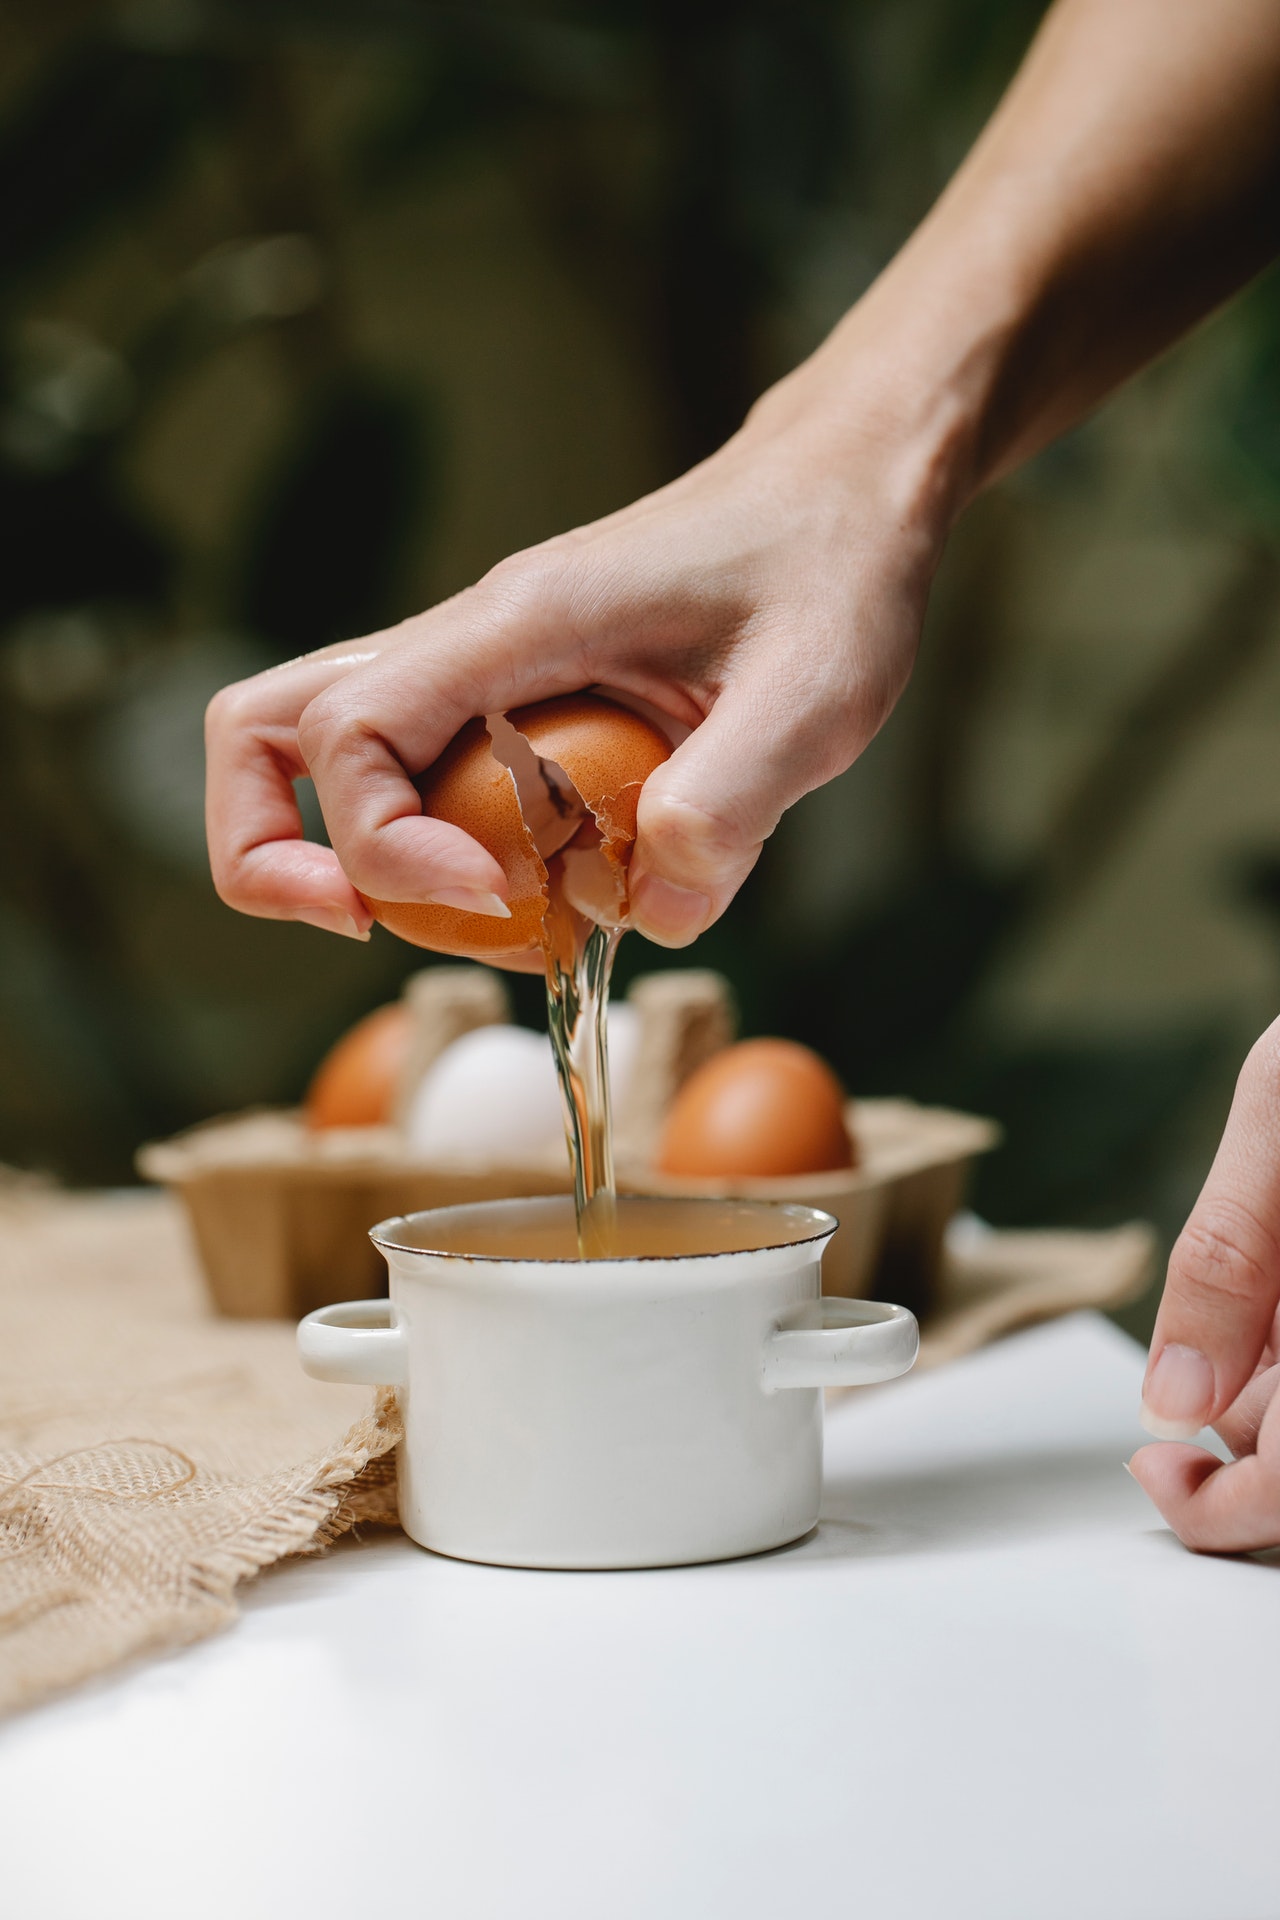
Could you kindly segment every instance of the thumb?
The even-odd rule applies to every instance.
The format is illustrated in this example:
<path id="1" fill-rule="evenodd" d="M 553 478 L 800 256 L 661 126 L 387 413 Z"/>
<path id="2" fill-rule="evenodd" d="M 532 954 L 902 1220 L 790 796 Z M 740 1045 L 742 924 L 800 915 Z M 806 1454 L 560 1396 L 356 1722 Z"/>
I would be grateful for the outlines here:
<path id="1" fill-rule="evenodd" d="M 630 867 L 631 923 L 651 940 L 668 947 L 684 947 L 722 913 L 755 864 L 764 842 L 789 804 L 848 765 L 852 750 L 839 757 L 839 726 L 828 713 L 821 717 L 763 684 L 725 691 L 698 727 L 646 781 L 639 800 L 637 840 Z"/>
<path id="2" fill-rule="evenodd" d="M 1266 1346 L 1280 1296 L 1280 1020 L 1258 1040 L 1242 1068 L 1223 1139 L 1204 1188 L 1172 1252 L 1143 1392 L 1143 1423 L 1160 1439 L 1187 1439 L 1219 1417 L 1248 1383 Z"/>

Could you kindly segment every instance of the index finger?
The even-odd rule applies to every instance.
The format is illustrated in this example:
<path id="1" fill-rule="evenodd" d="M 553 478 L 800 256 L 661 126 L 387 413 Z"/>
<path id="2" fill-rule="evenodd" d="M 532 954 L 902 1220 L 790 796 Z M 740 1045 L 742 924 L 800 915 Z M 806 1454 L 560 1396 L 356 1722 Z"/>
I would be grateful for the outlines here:
<path id="1" fill-rule="evenodd" d="M 292 782 L 307 772 L 297 742 L 297 720 L 309 701 L 345 672 L 376 657 L 374 648 L 351 651 L 330 650 L 287 663 L 220 690 L 206 711 L 206 827 L 212 877 L 219 896 L 235 909 L 255 916 L 298 919 L 335 931 L 366 938 L 371 918 L 331 850 L 307 841 Z"/>
<path id="2" fill-rule="evenodd" d="M 540 603 L 500 569 L 477 587 L 404 624 L 398 647 L 322 688 L 298 719 L 298 740 L 342 868 L 363 894 L 385 900 L 417 900 L 463 889 L 481 898 L 507 892 L 507 883 L 497 862 L 461 830 L 424 815 L 413 778 L 433 762 L 466 722 L 477 716 L 577 689 L 590 682 L 567 621 L 552 598 Z"/>
<path id="3" fill-rule="evenodd" d="M 1165 1291 L 1157 1319 L 1143 1394 L 1143 1423 L 1159 1439 L 1188 1439 L 1226 1411 L 1249 1379 L 1265 1349 L 1280 1298 L 1280 1024 L 1276 1022 L 1253 1048 L 1241 1072 L 1224 1136 L 1206 1184 L 1171 1255 Z"/>
<path id="4" fill-rule="evenodd" d="M 292 782 L 309 771 L 297 737 L 300 718 L 316 698 L 352 673 L 370 665 L 401 643 L 402 635 L 394 630 L 350 645 L 325 648 L 223 689 L 210 704 L 206 718 L 206 822 L 212 874 L 220 897 L 240 911 L 256 916 L 298 919 L 334 931 L 366 938 L 372 917 L 334 850 L 307 841 Z M 507 887 L 497 863 L 469 837 L 444 823 L 420 822 L 433 851 L 440 885 L 457 884 L 483 888 L 481 911 L 503 911 L 501 900 L 491 898 Z M 421 812 L 410 786 L 405 811 Z"/>

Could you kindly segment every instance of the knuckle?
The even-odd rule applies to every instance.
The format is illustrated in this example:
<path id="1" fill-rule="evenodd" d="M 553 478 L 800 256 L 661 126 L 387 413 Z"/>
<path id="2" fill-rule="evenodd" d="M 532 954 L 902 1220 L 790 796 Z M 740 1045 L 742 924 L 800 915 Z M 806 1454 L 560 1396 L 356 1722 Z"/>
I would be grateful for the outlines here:
<path id="1" fill-rule="evenodd" d="M 1269 1285 L 1277 1262 L 1274 1241 L 1261 1222 L 1241 1203 L 1223 1197 L 1199 1208 L 1180 1235 L 1169 1261 L 1169 1284 L 1187 1304 L 1216 1308 L 1224 1301 L 1241 1305 L 1251 1304 Z"/>
<path id="2" fill-rule="evenodd" d="M 296 733 L 299 750 L 304 761 L 311 767 L 327 758 L 339 740 L 349 729 L 350 722 L 340 701 L 334 698 L 334 689 L 329 689 L 312 700 L 299 716 Z"/>
<path id="3" fill-rule="evenodd" d="M 480 584 L 507 615 L 515 617 L 542 611 L 560 598 L 566 570 L 566 556 L 558 542 L 553 541 L 506 556 L 485 574 Z"/>
<path id="4" fill-rule="evenodd" d="M 211 861 L 212 880 L 216 896 L 227 906 L 241 911 L 247 903 L 247 894 L 239 880 L 236 868 L 231 864 L 225 864 L 213 855 Z"/>
<path id="5" fill-rule="evenodd" d="M 371 849 L 365 840 L 358 835 L 345 837 L 341 849 L 341 862 L 344 875 L 356 891 L 369 899 L 396 898 L 396 883 L 394 878 L 390 878 L 378 858 L 376 848 Z"/>
<path id="6" fill-rule="evenodd" d="M 206 740 L 215 743 L 227 736 L 240 732 L 253 719 L 257 682 L 256 677 L 223 686 L 212 698 L 206 707 L 205 720 Z"/>
<path id="7" fill-rule="evenodd" d="M 224 904 L 240 911 L 251 911 L 255 896 L 246 867 L 246 857 L 237 847 L 220 845 L 211 838 L 209 845 L 210 871 L 215 893 Z"/>
<path id="8" fill-rule="evenodd" d="M 698 805 L 680 796 L 659 793 L 641 796 L 640 822 L 652 857 L 691 861 L 709 868 L 739 858 L 750 842 L 731 808 Z"/>

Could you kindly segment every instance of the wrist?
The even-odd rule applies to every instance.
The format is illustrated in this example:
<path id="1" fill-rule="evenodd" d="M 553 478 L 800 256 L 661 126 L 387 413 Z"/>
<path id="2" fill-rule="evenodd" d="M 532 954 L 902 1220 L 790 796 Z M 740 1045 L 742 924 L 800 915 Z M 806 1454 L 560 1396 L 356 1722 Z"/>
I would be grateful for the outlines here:
<path id="1" fill-rule="evenodd" d="M 981 486 L 978 458 L 983 436 L 985 385 L 981 365 L 964 360 L 942 367 L 881 330 L 879 319 L 856 309 L 815 355 L 763 395 L 750 412 L 740 436 L 745 442 L 786 438 L 803 447 L 804 465 L 830 486 L 849 489 L 865 505 L 871 495 L 879 496 L 893 521 L 942 546 L 961 512 Z"/>
<path id="2" fill-rule="evenodd" d="M 963 381 L 915 378 L 910 363 L 898 350 L 864 333 L 861 326 L 826 342 L 820 351 L 760 397 L 736 439 L 745 447 L 788 441 L 794 450 L 797 470 L 835 494 L 846 492 L 860 516 L 876 500 L 892 523 L 940 548 L 974 491 L 974 455 L 981 420 Z"/>
<path id="3" fill-rule="evenodd" d="M 1016 191 L 1007 197 L 988 185 L 980 217 L 945 199 L 813 355 L 762 397 L 747 420 L 746 433 L 799 429 L 815 442 L 829 470 L 848 472 L 856 485 L 865 485 L 869 451 L 877 462 L 897 511 L 942 543 L 969 502 L 1023 454 L 1026 423 L 1008 403 L 1011 378 L 1045 297 L 1037 251 L 1018 239 L 1024 216 Z"/>

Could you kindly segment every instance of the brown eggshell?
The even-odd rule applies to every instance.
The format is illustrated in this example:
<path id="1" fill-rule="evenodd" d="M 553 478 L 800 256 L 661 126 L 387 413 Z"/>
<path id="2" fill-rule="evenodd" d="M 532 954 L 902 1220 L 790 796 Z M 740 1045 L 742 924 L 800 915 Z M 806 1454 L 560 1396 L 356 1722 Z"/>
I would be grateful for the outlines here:
<path id="1" fill-rule="evenodd" d="M 667 1174 L 694 1177 L 764 1177 L 808 1174 L 853 1166 L 856 1158 L 843 1116 L 845 1096 L 837 1077 L 822 1059 L 806 1047 L 782 1039 L 755 1039 L 727 1047 L 698 1068 L 681 1087 L 669 1111 L 658 1148 L 658 1167 Z"/>
<path id="2" fill-rule="evenodd" d="M 599 694 L 566 695 L 511 711 L 507 717 L 541 758 L 561 766 L 595 817 L 606 842 L 617 846 L 635 841 L 639 791 L 650 774 L 671 755 L 671 742 L 651 722 Z"/>
<path id="3" fill-rule="evenodd" d="M 387 902 L 362 895 L 374 917 L 400 937 L 422 948 L 487 961 L 524 953 L 539 948 L 545 901 L 546 871 L 526 829 L 511 773 L 494 758 L 484 720 L 478 717 L 468 722 L 429 769 L 415 782 L 426 814 L 464 829 L 496 859 L 508 880 L 510 919 L 495 918 L 431 903 Z"/>
<path id="4" fill-rule="evenodd" d="M 461 827 L 495 857 L 509 882 L 511 919 L 497 919 L 439 905 L 365 900 L 375 917 L 400 937 L 432 950 L 480 960 L 502 960 L 539 950 L 547 904 L 547 872 L 524 821 L 512 775 L 494 756 L 485 722 L 478 718 L 468 722 L 433 765 L 415 782 L 426 814 Z M 562 767 L 597 821 L 618 885 L 620 907 L 625 908 L 625 855 L 635 836 L 638 795 L 645 778 L 671 754 L 670 742 L 652 723 L 600 695 L 580 693 L 513 710 L 507 717 L 540 757 Z"/>
<path id="5" fill-rule="evenodd" d="M 326 1055 L 311 1082 L 304 1101 L 307 1124 L 314 1129 L 388 1124 L 391 1119 L 401 1074 L 407 1059 L 413 1035 L 413 1018 L 407 1003 L 396 1002 L 377 1009 L 356 1023 Z"/>

